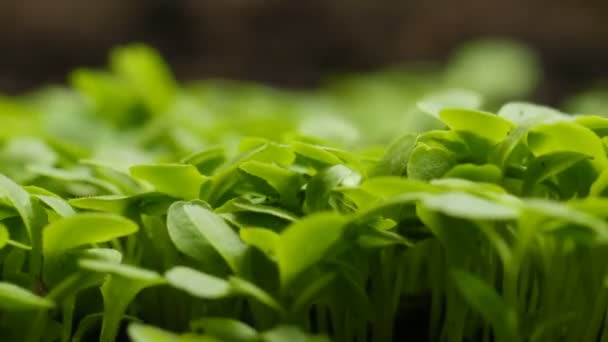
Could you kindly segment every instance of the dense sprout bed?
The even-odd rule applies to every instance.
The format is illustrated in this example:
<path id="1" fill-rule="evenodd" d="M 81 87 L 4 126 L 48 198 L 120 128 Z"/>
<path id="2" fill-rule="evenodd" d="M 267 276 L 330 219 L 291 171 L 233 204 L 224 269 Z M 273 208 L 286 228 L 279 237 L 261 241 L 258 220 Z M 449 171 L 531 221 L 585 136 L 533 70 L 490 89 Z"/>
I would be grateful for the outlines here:
<path id="1" fill-rule="evenodd" d="M 115 49 L 107 71 L 77 70 L 70 77 L 71 88 L 49 88 L 21 98 L 0 98 L 0 341 L 267 341 L 482 341 L 593 341 L 607 339 L 608 203 L 607 117 L 567 114 L 554 109 L 521 102 L 500 103 L 529 94 L 538 77 L 533 56 L 519 46 L 503 42 L 484 42 L 463 48 L 444 69 L 433 67 L 394 70 L 331 80 L 316 92 L 281 91 L 243 83 L 215 81 L 178 86 L 157 53 L 141 45 Z M 570 101 L 570 108 L 590 108 L 589 95 Z"/>

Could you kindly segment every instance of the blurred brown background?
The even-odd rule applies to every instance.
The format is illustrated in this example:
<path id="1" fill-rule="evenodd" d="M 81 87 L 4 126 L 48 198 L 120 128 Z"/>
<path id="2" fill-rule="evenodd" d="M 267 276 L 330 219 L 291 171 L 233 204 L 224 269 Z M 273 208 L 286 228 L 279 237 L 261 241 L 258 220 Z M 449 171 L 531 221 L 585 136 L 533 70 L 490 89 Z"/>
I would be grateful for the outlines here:
<path id="1" fill-rule="evenodd" d="M 108 49 L 116 45 L 136 41 L 143 41 L 159 49 L 167 59 L 180 79 L 219 77 L 254 80 L 280 86 L 299 87 L 314 86 L 325 74 L 346 71 L 364 71 L 402 62 L 426 60 L 442 62 L 454 47 L 471 38 L 490 35 L 514 37 L 533 46 L 540 54 L 544 66 L 545 80 L 536 95 L 538 101 L 554 103 L 566 94 L 586 87 L 601 79 L 608 79 L 608 0 L 513 0 L 503 1 L 481 0 L 453 1 L 429 0 L 186 0 L 103 0 L 95 1 L 73 0 L 0 0 L 0 93 L 18 93 L 48 83 L 64 82 L 67 72 L 75 66 L 100 66 L 105 63 Z"/>

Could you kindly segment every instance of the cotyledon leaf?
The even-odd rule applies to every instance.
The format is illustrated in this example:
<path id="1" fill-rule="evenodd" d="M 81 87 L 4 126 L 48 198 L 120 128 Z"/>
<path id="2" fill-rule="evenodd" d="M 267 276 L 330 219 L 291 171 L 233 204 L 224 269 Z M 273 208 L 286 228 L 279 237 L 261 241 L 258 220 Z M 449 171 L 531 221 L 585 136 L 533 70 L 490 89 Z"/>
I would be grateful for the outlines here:
<path id="1" fill-rule="evenodd" d="M 226 161 L 226 149 L 221 146 L 217 146 L 198 151 L 181 159 L 180 162 L 184 164 L 190 164 L 196 166 L 197 168 L 202 174 L 209 175 L 218 167 Z"/>
<path id="2" fill-rule="evenodd" d="M 418 134 L 409 133 L 400 137 L 389 145 L 382 159 L 376 166 L 374 170 L 374 175 L 387 176 L 391 175 L 398 176 L 406 174 L 407 164 L 410 156 L 416 145 Z"/>
<path id="3" fill-rule="evenodd" d="M 281 313 L 285 310 L 266 292 L 250 282 L 238 277 L 230 276 L 227 280 L 214 276 L 183 266 L 177 266 L 166 272 L 165 276 L 169 284 L 188 293 L 193 296 L 206 299 L 216 299 L 239 295 L 249 296 L 274 309 Z"/>
<path id="4" fill-rule="evenodd" d="M 201 329 L 205 331 L 205 333 L 214 337 L 222 339 L 223 341 L 244 342 L 254 342 L 258 340 L 258 332 L 250 326 L 240 321 L 234 319 L 214 317 L 210 317 L 208 318 L 203 318 L 193 321 L 190 325 L 193 330 Z"/>
<path id="5" fill-rule="evenodd" d="M 564 203 L 541 199 L 528 199 L 523 202 L 523 208 L 528 211 L 545 216 L 545 217 L 558 219 L 564 222 L 572 223 L 589 228 L 590 230 L 594 232 L 599 240 L 604 243 L 608 242 L 608 224 L 603 220 L 595 216 L 576 209 Z M 546 231 L 550 231 L 551 227 L 540 226 Z"/>
<path id="6" fill-rule="evenodd" d="M 0 282 L 0 308 L 9 311 L 17 311 L 39 309 L 48 309 L 53 308 L 55 304 L 51 300 L 40 297 L 26 290 L 11 283 L 5 282 Z"/>
<path id="7" fill-rule="evenodd" d="M 501 169 L 494 165 L 490 164 L 479 165 L 473 164 L 465 163 L 463 164 L 459 164 L 454 167 L 447 172 L 443 177 L 450 178 L 460 178 L 467 179 L 472 181 L 476 181 L 490 183 L 499 183 L 503 177 Z"/>
<path id="8" fill-rule="evenodd" d="M 315 145 L 297 141 L 292 141 L 291 145 L 295 153 L 320 162 L 330 165 L 334 165 L 343 163 L 343 161 L 333 153 L 328 150 L 323 148 L 323 146 Z"/>
<path id="9" fill-rule="evenodd" d="M 96 177 L 92 175 L 91 171 L 89 169 L 80 167 L 72 169 L 61 169 L 47 166 L 37 165 L 33 165 L 27 168 L 37 174 L 64 182 L 75 182 L 89 184 L 94 186 L 106 192 L 113 194 L 120 194 L 121 190 L 119 187 L 112 183 Z"/>
<path id="10" fill-rule="evenodd" d="M 165 194 L 157 192 L 147 192 L 134 195 L 106 195 L 85 197 L 73 198 L 68 201 L 71 205 L 77 208 L 86 210 L 97 211 L 120 214 L 124 214 L 126 210 L 133 206 L 137 206 L 140 212 L 147 213 L 148 209 L 168 207 L 175 199 Z"/>
<path id="11" fill-rule="evenodd" d="M 604 117 L 597 116 L 591 115 L 585 115 L 583 116 L 574 116 L 574 121 L 590 129 L 596 133 L 599 137 L 604 137 L 608 135 L 608 118 Z"/>
<path id="12" fill-rule="evenodd" d="M 275 206 L 267 205 L 243 198 L 236 198 L 227 202 L 223 205 L 215 210 L 216 213 L 250 212 L 269 215 L 280 218 L 286 221 L 292 222 L 300 219 L 295 214 Z"/>
<path id="13" fill-rule="evenodd" d="M 528 182 L 528 184 L 524 183 L 524 187 L 532 187 L 534 183 L 540 182 L 565 170 L 577 163 L 583 160 L 592 158 L 591 156 L 577 152 L 564 151 L 562 152 L 555 152 L 543 155 L 532 161 L 526 170 L 524 182 Z"/>
<path id="14" fill-rule="evenodd" d="M 418 144 L 411 154 L 407 166 L 407 175 L 411 178 L 426 181 L 441 177 L 457 163 L 448 152 L 439 148 L 433 148 L 423 144 Z"/>
<path id="15" fill-rule="evenodd" d="M 371 178 L 363 182 L 360 186 L 360 188 L 373 195 L 385 198 L 405 193 L 428 192 L 436 192 L 440 190 L 439 188 L 422 181 L 409 178 L 386 176 L 378 177 Z"/>
<path id="16" fill-rule="evenodd" d="M 171 285 L 188 293 L 196 297 L 210 299 L 224 298 L 233 294 L 233 290 L 228 281 L 187 267 L 177 266 L 166 272 L 165 277 Z"/>
<path id="17" fill-rule="evenodd" d="M 188 164 L 151 164 L 149 165 L 139 165 L 131 167 L 130 171 L 132 176 L 150 183 L 158 191 L 178 198 L 189 199 L 194 199 L 199 197 L 200 187 L 208 178 L 200 174 L 198 170 L 195 166 Z"/>
<path id="18" fill-rule="evenodd" d="M 128 330 L 128 334 L 133 342 L 220 342 L 233 341 L 231 340 L 221 340 L 211 336 L 203 335 L 197 335 L 188 333 L 181 335 L 161 329 L 157 327 L 149 325 L 145 325 L 140 323 L 134 323 L 129 325 Z M 241 342 L 237 340 L 236 342 Z"/>
<path id="19" fill-rule="evenodd" d="M 303 271 L 320 261 L 331 247 L 338 242 L 342 235 L 346 221 L 345 218 L 336 213 L 327 213 L 326 212 L 311 215 L 291 225 L 280 234 L 276 250 L 276 257 L 279 267 L 281 283 L 283 287 L 288 285 Z"/>
<path id="20" fill-rule="evenodd" d="M 261 162 L 270 162 L 275 163 L 281 166 L 287 166 L 292 164 L 295 159 L 295 155 L 292 149 L 289 145 L 275 143 L 266 139 L 257 137 L 246 137 L 240 140 L 238 151 L 245 154 L 239 158 L 241 163 L 248 160 L 255 160 Z"/>
<path id="21" fill-rule="evenodd" d="M 245 228 L 240 230 L 240 236 L 243 241 L 248 244 L 260 250 L 270 257 L 274 257 L 279 239 L 279 234 L 269 229 L 251 227 L 253 228 Z"/>
<path id="22" fill-rule="evenodd" d="M 608 159 L 601 139 L 589 129 L 576 123 L 568 122 L 557 122 L 557 123 L 542 125 L 535 127 L 528 133 L 527 140 L 528 147 L 536 157 L 552 153 L 561 152 L 574 152 L 587 155 L 591 155 L 593 158 L 592 162 L 597 169 L 603 169 L 608 167 Z"/>
<path id="23" fill-rule="evenodd" d="M 438 211 L 450 216 L 475 220 L 508 220 L 517 219 L 521 214 L 519 208 L 500 203 L 495 202 L 463 192 L 449 192 L 438 194 L 429 194 L 422 196 L 422 204 L 427 208 L 433 210 Z"/>
<path id="24" fill-rule="evenodd" d="M 63 200 L 63 199 L 52 196 L 40 195 L 33 195 L 38 199 L 58 214 L 63 217 L 71 216 L 77 214 L 67 201 Z"/>
<path id="25" fill-rule="evenodd" d="M 134 323 L 129 325 L 128 330 L 128 334 L 130 338 L 133 342 L 176 342 L 179 340 L 179 336 L 174 333 L 160 329 L 160 328 L 148 325 Z"/>
<path id="26" fill-rule="evenodd" d="M 111 214 L 93 213 L 83 213 L 62 218 L 55 221 L 46 227 L 43 232 L 43 253 L 49 257 L 54 257 L 59 255 L 65 251 L 83 245 L 104 242 L 120 237 L 132 234 L 137 232 L 138 228 L 137 224 L 121 216 Z"/>
<path id="27" fill-rule="evenodd" d="M 247 254 L 248 248 L 240 239 L 237 233 L 219 216 L 204 206 L 202 201 L 194 201 L 190 202 L 176 202 L 169 208 L 167 220 L 167 224 L 170 237 L 178 249 L 182 252 L 197 259 L 205 256 L 200 254 L 206 249 L 213 248 L 226 261 L 233 271 L 238 273 L 242 271 Z"/>
<path id="28" fill-rule="evenodd" d="M 442 109 L 439 113 L 440 118 L 451 130 L 468 132 L 477 135 L 494 143 L 504 140 L 511 130 L 515 127 L 510 121 L 491 113 L 474 110 L 458 109 L 451 109 Z"/>
<path id="29" fill-rule="evenodd" d="M 99 211 L 121 214 L 128 206 L 131 202 L 132 196 L 122 195 L 102 195 L 100 196 L 82 197 L 70 199 L 69 203 L 75 207 L 81 209 Z"/>
<path id="30" fill-rule="evenodd" d="M 58 195 L 51 192 L 43 188 L 35 186 L 27 186 L 23 188 L 31 194 L 31 195 L 39 200 L 58 214 L 63 217 L 68 216 L 74 215 L 76 213 L 69 203 Z"/>
<path id="31" fill-rule="evenodd" d="M 0 196 L 8 199 L 9 201 L 15 208 L 23 220 L 29 235 L 31 237 L 33 229 L 36 229 L 38 222 L 30 195 L 21 187 L 13 181 L 0 173 Z"/>
<path id="32" fill-rule="evenodd" d="M 549 107 L 523 102 L 509 102 L 501 107 L 497 115 L 513 123 L 518 126 L 528 127 L 532 127 L 536 125 L 551 123 L 562 121 L 567 121 L 571 120 L 571 117 L 555 109 Z"/>

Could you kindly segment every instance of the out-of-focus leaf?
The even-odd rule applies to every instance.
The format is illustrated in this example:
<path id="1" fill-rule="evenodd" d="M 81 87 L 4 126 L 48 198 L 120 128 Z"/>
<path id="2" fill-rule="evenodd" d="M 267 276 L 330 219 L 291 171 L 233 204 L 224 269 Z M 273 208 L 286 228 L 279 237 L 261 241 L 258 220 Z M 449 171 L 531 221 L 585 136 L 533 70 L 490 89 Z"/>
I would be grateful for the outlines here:
<path id="1" fill-rule="evenodd" d="M 54 307 L 55 303 L 51 300 L 40 297 L 26 290 L 8 282 L 0 282 L 0 308 L 9 311 L 18 311 L 40 309 L 49 309 Z"/>
<path id="2" fill-rule="evenodd" d="M 278 242 L 276 250 L 276 256 L 279 267 L 282 287 L 284 287 L 290 284 L 301 272 L 317 263 L 333 245 L 337 243 L 341 237 L 344 229 L 345 219 L 339 215 L 334 213 L 321 213 L 312 215 L 306 218 L 294 223 L 281 233 Z"/>
<path id="3" fill-rule="evenodd" d="M 200 187 L 208 179 L 200 174 L 195 166 L 187 164 L 156 164 L 154 165 L 139 165 L 131 168 L 131 175 L 136 178 L 144 180 L 153 185 L 156 190 L 174 197 L 186 199 L 194 199 L 199 197 Z"/>
<path id="4" fill-rule="evenodd" d="M 467 132 L 481 137 L 493 143 L 497 143 L 505 139 L 510 132 L 514 129 L 514 125 L 510 121 L 506 120 L 501 117 L 494 114 L 480 111 L 459 109 L 444 109 L 439 112 L 440 119 L 450 128 L 458 132 Z"/>

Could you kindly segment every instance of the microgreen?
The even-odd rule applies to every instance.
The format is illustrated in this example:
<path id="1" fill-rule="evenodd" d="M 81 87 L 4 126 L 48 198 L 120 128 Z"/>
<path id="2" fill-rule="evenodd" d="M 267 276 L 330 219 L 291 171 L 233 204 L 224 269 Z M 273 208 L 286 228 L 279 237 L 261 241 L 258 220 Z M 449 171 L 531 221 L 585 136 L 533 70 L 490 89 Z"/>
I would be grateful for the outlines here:
<path id="1" fill-rule="evenodd" d="M 0 98 L 0 339 L 4 341 L 110 341 L 160 342 L 171 341 L 280 342 L 289 341 L 382 342 L 399 340 L 464 341 L 592 341 L 608 339 L 608 154 L 608 119 L 595 115 L 575 115 L 527 102 L 502 102 L 528 93 L 537 78 L 534 58 L 523 47 L 503 42 L 483 42 L 460 51 L 445 69 L 426 74 L 402 69 L 328 80 L 317 93 L 280 90 L 242 82 L 208 81 L 183 85 L 177 82 L 159 55 L 147 46 L 133 45 L 113 50 L 108 70 L 79 69 L 70 76 L 70 86 L 43 90 L 23 97 Z"/>

